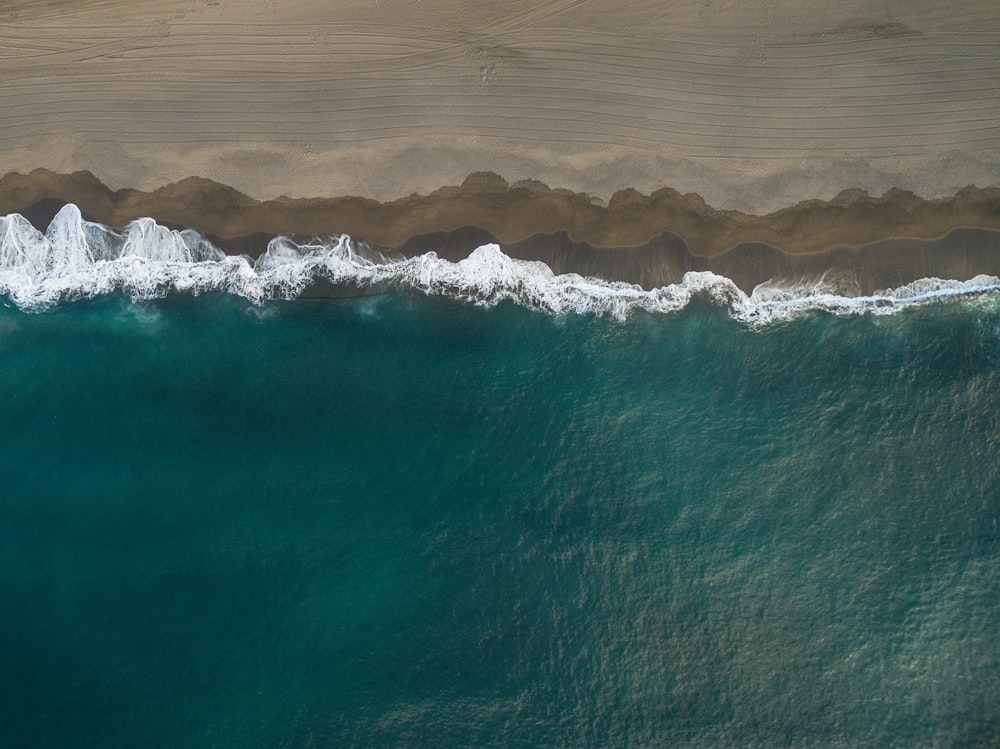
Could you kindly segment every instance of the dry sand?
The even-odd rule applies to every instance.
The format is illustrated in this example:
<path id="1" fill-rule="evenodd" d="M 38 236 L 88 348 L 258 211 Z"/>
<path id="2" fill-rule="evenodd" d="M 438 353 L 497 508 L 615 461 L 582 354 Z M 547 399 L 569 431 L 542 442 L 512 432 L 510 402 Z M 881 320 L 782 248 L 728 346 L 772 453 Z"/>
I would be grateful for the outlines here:
<path id="1" fill-rule="evenodd" d="M 154 189 L 192 175 L 226 183 L 254 198 L 354 195 L 386 201 L 460 182 L 471 172 L 491 169 L 510 181 L 531 178 L 606 200 L 623 187 L 650 193 L 665 186 L 700 195 L 714 207 L 766 213 L 808 198 L 831 199 L 845 188 L 860 187 L 878 195 L 893 187 L 930 197 L 948 196 L 967 184 L 1000 184 L 1000 18 L 994 1 L 761 0 L 757 2 L 630 0 L 336 0 L 8 0 L 0 6 L 0 172 L 88 169 L 113 188 Z"/>

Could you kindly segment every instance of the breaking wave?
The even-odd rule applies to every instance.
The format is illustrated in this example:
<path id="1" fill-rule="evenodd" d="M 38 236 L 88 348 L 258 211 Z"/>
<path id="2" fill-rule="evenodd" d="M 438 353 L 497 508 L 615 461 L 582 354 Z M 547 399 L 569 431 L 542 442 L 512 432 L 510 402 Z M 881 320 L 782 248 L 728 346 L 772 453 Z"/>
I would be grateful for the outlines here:
<path id="1" fill-rule="evenodd" d="M 555 275 L 545 263 L 512 259 L 492 244 L 479 247 L 465 259 L 453 264 L 432 252 L 411 258 L 389 259 L 366 251 L 345 234 L 327 241 L 299 243 L 285 236 L 275 238 L 258 260 L 225 254 L 196 230 L 173 231 L 146 217 L 132 222 L 120 230 L 84 220 L 76 205 L 64 205 L 43 234 L 17 213 L 0 218 L 0 291 L 23 310 L 40 310 L 62 302 L 122 291 L 136 300 L 155 298 L 174 292 L 197 294 L 213 290 L 239 295 L 258 304 L 274 298 L 294 298 L 321 280 L 336 287 L 380 292 L 410 290 L 456 298 L 488 306 L 507 300 L 547 314 L 592 314 L 624 318 L 634 311 L 675 312 L 699 297 L 726 308 L 733 317 L 750 324 L 765 323 L 811 310 L 825 310 L 837 314 L 861 312 L 886 313 L 936 300 L 966 296 L 994 295 L 1000 291 L 1000 278 L 982 275 L 967 281 L 925 279 L 868 296 L 842 296 L 818 284 L 791 288 L 762 284 L 746 295 L 729 279 L 710 272 L 688 272 L 680 282 L 647 291 L 635 285 L 567 274 Z"/>

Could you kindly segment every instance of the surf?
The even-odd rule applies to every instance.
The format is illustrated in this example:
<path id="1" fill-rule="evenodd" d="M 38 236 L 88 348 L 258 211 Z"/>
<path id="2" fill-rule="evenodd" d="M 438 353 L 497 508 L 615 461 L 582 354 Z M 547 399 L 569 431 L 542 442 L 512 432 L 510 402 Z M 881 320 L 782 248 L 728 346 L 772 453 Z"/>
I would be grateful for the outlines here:
<path id="1" fill-rule="evenodd" d="M 966 281 L 928 278 L 866 296 L 844 296 L 821 280 L 796 284 L 766 282 L 745 293 L 730 279 L 708 271 L 687 272 L 680 282 L 647 290 L 637 285 L 572 274 L 555 274 L 545 263 L 509 258 L 497 244 L 482 245 L 458 262 L 447 261 L 432 251 L 412 257 L 387 257 L 345 234 L 299 242 L 288 235 L 276 236 L 257 260 L 244 255 L 227 255 L 198 231 L 170 229 L 144 217 L 117 229 L 84 219 L 77 205 L 66 204 L 42 233 L 16 212 L 0 218 L 0 292 L 22 311 L 38 311 L 75 300 L 121 292 L 137 302 L 176 293 L 196 295 L 215 290 L 242 297 L 259 306 L 273 299 L 296 299 L 323 283 L 341 290 L 359 290 L 364 293 L 418 292 L 432 296 L 445 296 L 489 307 L 506 301 L 550 315 L 581 314 L 624 319 L 638 311 L 667 315 L 684 309 L 696 298 L 725 309 L 733 318 L 751 325 L 765 324 L 814 310 L 838 314 L 887 314 L 916 305 L 964 297 L 1000 296 L 1000 278 L 982 274 Z"/>

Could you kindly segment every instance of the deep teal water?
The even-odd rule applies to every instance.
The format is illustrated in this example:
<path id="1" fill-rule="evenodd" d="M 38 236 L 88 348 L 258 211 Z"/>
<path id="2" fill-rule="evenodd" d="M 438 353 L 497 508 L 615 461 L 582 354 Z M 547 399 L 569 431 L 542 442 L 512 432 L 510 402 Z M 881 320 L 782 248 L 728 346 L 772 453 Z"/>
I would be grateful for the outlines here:
<path id="1" fill-rule="evenodd" d="M 453 301 L 404 294 L 355 300 L 274 302 L 257 309 L 233 297 L 176 298 L 138 305 L 114 296 L 30 314 L 7 307 L 0 314 L 0 745 L 10 747 L 622 746 L 986 747 L 1000 745 L 1000 304 L 995 296 L 912 308 L 890 316 L 814 314 L 753 330 L 702 304 L 675 315 L 634 315 L 625 322 L 579 316 L 555 318 L 507 305 L 488 310 Z"/>

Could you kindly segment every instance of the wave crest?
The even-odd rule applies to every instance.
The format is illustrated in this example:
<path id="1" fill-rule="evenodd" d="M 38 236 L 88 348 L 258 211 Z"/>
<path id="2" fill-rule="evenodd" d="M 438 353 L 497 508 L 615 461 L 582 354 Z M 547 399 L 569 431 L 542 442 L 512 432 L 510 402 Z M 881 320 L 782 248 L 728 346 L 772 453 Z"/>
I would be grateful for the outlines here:
<path id="1" fill-rule="evenodd" d="M 378 291 L 411 290 L 457 298 L 488 306 L 507 300 L 549 314 L 593 314 L 623 318 L 638 310 L 658 313 L 679 311 L 698 296 L 727 309 L 733 317 L 751 324 L 764 323 L 816 308 L 835 313 L 867 311 L 882 313 L 937 299 L 1000 292 L 1000 278 L 982 275 L 967 281 L 925 279 L 866 297 L 839 296 L 820 284 L 793 288 L 764 283 L 747 295 L 728 279 L 709 272 L 688 272 L 679 283 L 648 290 L 635 285 L 567 274 L 555 275 L 545 263 L 512 259 L 493 244 L 482 246 L 455 264 L 432 253 L 394 261 L 361 253 L 347 234 L 325 241 L 299 243 L 286 236 L 276 237 L 256 262 L 245 256 L 228 256 L 194 230 L 175 231 L 144 217 L 119 230 L 84 220 L 77 206 L 69 204 L 61 209 L 43 234 L 17 213 L 0 218 L 0 291 L 22 309 L 42 309 L 64 301 L 123 291 L 136 300 L 160 297 L 174 291 L 195 294 L 216 290 L 238 295 L 258 304 L 272 298 L 294 298 L 320 279 L 336 286 Z"/>

